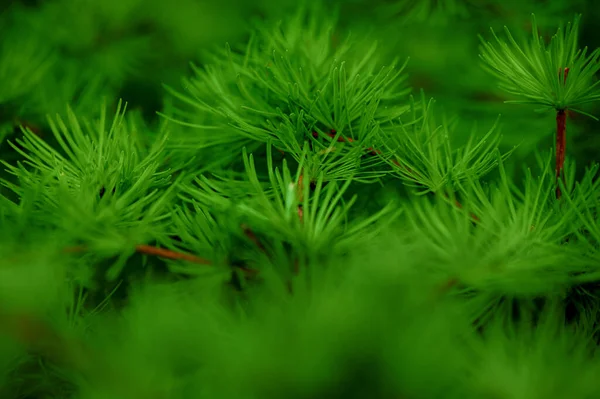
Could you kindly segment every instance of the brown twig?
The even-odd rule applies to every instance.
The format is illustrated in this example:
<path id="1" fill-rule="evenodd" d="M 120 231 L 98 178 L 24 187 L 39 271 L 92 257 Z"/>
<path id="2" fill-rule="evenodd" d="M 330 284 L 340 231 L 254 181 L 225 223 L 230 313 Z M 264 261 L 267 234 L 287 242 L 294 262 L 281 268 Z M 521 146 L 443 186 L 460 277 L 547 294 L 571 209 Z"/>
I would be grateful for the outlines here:
<path id="1" fill-rule="evenodd" d="M 136 246 L 136 252 L 168 259 L 177 260 L 183 260 L 197 264 L 210 265 L 213 263 L 206 259 L 193 255 L 174 251 L 163 248 L 156 247 L 148 245 L 141 244 Z"/>
<path id="2" fill-rule="evenodd" d="M 136 252 L 147 255 L 160 257 L 161 258 L 175 260 L 181 260 L 197 264 L 209 266 L 213 264 L 210 260 L 193 255 L 148 245 L 140 244 L 135 247 Z M 65 248 L 62 252 L 69 253 L 79 253 L 87 251 L 86 246 L 74 246 Z M 235 266 L 239 269 L 243 271 L 248 275 L 255 275 L 259 273 L 259 270 Z M 264 250 L 264 247 L 260 247 Z"/>

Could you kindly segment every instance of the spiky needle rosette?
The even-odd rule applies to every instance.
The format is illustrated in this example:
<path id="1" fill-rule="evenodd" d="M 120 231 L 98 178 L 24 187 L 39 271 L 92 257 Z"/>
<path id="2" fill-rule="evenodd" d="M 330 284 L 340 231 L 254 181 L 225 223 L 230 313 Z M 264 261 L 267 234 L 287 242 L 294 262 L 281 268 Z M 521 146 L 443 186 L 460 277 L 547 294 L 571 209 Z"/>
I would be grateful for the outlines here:
<path id="1" fill-rule="evenodd" d="M 500 80 L 500 88 L 511 94 L 518 96 L 521 100 L 511 100 L 506 103 L 536 104 L 548 108 L 559 110 L 568 109 L 596 118 L 575 107 L 600 99 L 599 81 L 594 81 L 595 74 L 600 70 L 600 48 L 588 54 L 588 48 L 578 49 L 578 34 L 581 15 L 577 15 L 572 23 L 560 27 L 547 45 L 540 34 L 535 17 L 532 13 L 532 39 L 519 45 L 507 27 L 504 28 L 508 40 L 501 40 L 491 28 L 495 43 L 491 43 L 480 37 L 482 44 L 482 52 L 479 57 L 483 60 L 485 69 Z"/>

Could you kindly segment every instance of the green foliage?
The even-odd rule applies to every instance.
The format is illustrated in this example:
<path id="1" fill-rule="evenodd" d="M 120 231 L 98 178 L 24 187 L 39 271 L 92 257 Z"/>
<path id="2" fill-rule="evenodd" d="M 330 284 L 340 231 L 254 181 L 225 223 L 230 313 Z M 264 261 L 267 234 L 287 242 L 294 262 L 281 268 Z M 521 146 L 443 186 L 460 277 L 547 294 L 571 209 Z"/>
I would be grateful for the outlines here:
<path id="1" fill-rule="evenodd" d="M 327 16 L 324 24 L 321 19 L 325 13 L 314 7 L 301 10 L 286 20 L 284 24 L 259 23 L 246 46 L 238 49 L 229 47 L 208 56 L 204 68 L 193 67 L 195 78 L 183 80 L 183 84 L 189 94 L 184 94 L 172 89 L 167 90 L 183 103 L 174 109 L 168 117 L 182 124 L 200 129 L 219 129 L 215 131 L 199 131 L 197 141 L 185 140 L 185 145 L 198 147 L 231 145 L 233 150 L 250 141 L 272 142 L 276 149 L 288 152 L 297 159 L 303 151 L 303 143 L 315 133 L 320 137 L 334 131 L 364 146 L 379 130 L 407 111 L 406 105 L 400 102 L 409 91 L 404 84 L 403 65 L 397 67 L 396 60 L 391 60 L 388 66 L 381 66 L 377 56 L 377 45 L 349 37 L 342 39 L 336 31 L 334 16 Z M 351 148 L 342 162 L 356 161 L 357 156 Z M 224 124 L 234 128 L 224 131 L 218 128 Z M 332 149 L 320 144 L 326 153 Z"/>
<path id="2" fill-rule="evenodd" d="M 578 112 L 586 113 L 574 107 L 600 100 L 600 92 L 597 87 L 600 82 L 593 79 L 600 68 L 600 48 L 587 55 L 587 47 L 582 50 L 578 49 L 578 32 L 581 16 L 576 16 L 572 25 L 569 22 L 565 28 L 560 27 L 547 48 L 540 35 L 535 17 L 532 14 L 532 41 L 520 45 L 516 42 L 509 30 L 505 28 L 508 39 L 508 43 L 501 40 L 492 32 L 499 48 L 495 48 L 492 44 L 483 41 L 482 53 L 481 57 L 489 71 L 500 79 L 502 88 L 512 94 L 526 98 L 512 103 L 524 103 L 541 105 L 559 110 L 568 108 Z"/>
<path id="3" fill-rule="evenodd" d="M 593 44 L 594 14 L 561 26 L 564 16 L 582 13 L 585 2 L 529 0 L 520 2 L 375 0 L 289 2 L 225 0 L 219 3 L 179 0 L 172 2 L 50 0 L 36 5 L 12 4 L 1 16 L 0 71 L 0 324 L 0 397 L 8 399 L 345 398 L 589 398 L 597 396 L 600 247 L 598 159 L 580 156 L 582 147 L 598 148 L 595 122 L 569 115 L 570 142 L 562 180 L 557 181 L 552 165 L 555 153 L 538 147 L 539 138 L 551 133 L 549 121 L 502 105 L 507 98 L 492 89 L 499 79 L 504 92 L 545 108 L 595 113 L 599 51 L 579 50 L 579 42 Z M 477 61 L 477 34 L 501 20 L 509 37 L 481 46 L 484 70 Z M 523 24 L 533 11 L 532 38 L 519 44 L 516 32 L 529 33 Z M 548 45 L 540 36 L 560 26 Z"/>
<path id="4" fill-rule="evenodd" d="M 6 40 L 2 42 L 0 57 L 3 61 L 0 71 L 0 78 L 3 83 L 0 92 L 0 102 L 5 103 L 26 94 L 37 85 L 44 76 L 56 61 L 55 55 L 39 44 L 33 35 L 15 35 L 16 39 L 10 41 Z M 15 29 L 4 22 L 0 28 L 9 36 Z"/>
<path id="5" fill-rule="evenodd" d="M 438 193 L 443 190 L 449 188 L 454 191 L 462 181 L 476 177 L 482 177 L 498 165 L 495 150 L 501 141 L 501 137 L 496 131 L 497 123 L 483 136 L 477 139 L 475 130 L 472 132 L 466 145 L 454 149 L 449 137 L 456 131 L 456 124 L 444 118 L 441 124 L 436 121 L 433 110 L 434 100 L 427 101 L 422 92 L 420 104 L 411 99 L 411 109 L 412 117 L 410 121 L 405 123 L 399 117 L 399 123 L 393 135 L 381 137 L 381 148 L 387 148 L 394 157 L 388 161 L 396 173 L 407 185 L 424 188 L 420 193 L 424 194 L 429 192 Z M 506 153 L 501 159 L 508 157 L 511 153 Z"/>
<path id="6" fill-rule="evenodd" d="M 68 118 L 65 122 L 60 116 L 50 120 L 49 124 L 58 145 L 56 149 L 26 128 L 23 140 L 17 139 L 15 144 L 8 142 L 25 160 L 15 166 L 5 163 L 8 171 L 19 178 L 18 186 L 4 180 L 4 185 L 12 189 L 20 198 L 28 191 L 35 190 L 41 193 L 30 212 L 36 214 L 38 221 L 45 221 L 44 225 L 62 231 L 65 242 L 89 245 L 96 253 L 110 256 L 157 237 L 165 227 L 165 221 L 169 216 L 170 194 L 177 185 L 171 179 L 171 171 L 163 167 L 166 135 L 147 149 L 137 136 L 137 129 L 135 117 L 125 118 L 124 110 L 119 106 L 112 121 L 108 117 L 105 107 L 96 121 L 79 120 L 71 110 L 67 111 Z M 117 278 L 114 269 L 110 272 L 111 278 Z"/>

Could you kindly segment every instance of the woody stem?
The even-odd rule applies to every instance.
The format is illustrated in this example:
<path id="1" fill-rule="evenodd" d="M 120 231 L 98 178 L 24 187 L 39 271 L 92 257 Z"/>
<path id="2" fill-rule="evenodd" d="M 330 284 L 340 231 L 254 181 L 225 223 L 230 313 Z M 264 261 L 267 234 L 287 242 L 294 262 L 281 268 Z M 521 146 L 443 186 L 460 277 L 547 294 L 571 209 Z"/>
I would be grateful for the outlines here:
<path id="1" fill-rule="evenodd" d="M 136 252 L 150 256 L 154 256 L 165 259 L 177 260 L 181 260 L 197 264 L 209 266 L 213 264 L 210 260 L 193 255 L 174 251 L 168 249 L 142 244 L 135 246 Z M 68 253 L 77 253 L 86 252 L 88 249 L 84 246 L 76 246 L 72 247 L 64 248 L 63 252 Z M 259 272 L 256 270 L 244 267 L 237 267 L 240 269 L 247 275 L 253 275 Z"/>

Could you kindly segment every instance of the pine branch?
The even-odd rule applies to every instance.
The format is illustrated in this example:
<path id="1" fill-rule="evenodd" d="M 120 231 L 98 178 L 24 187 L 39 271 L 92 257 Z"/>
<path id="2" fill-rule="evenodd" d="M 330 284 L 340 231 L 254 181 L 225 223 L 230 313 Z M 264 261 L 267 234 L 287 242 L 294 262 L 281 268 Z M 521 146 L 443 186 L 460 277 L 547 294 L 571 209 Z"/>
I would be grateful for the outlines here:
<path id="1" fill-rule="evenodd" d="M 135 245 L 135 251 L 141 254 L 157 257 L 170 260 L 180 260 L 196 264 L 209 266 L 214 264 L 213 262 L 205 258 L 194 255 L 158 247 L 144 244 Z M 64 253 L 80 253 L 87 252 L 88 248 L 85 246 L 76 246 L 72 247 L 68 247 L 63 250 Z M 260 271 L 245 267 L 236 266 L 235 267 L 243 271 L 248 276 L 255 276 Z M 253 236 L 253 234 L 248 230 L 248 235 Z M 257 246 L 261 244 L 257 242 Z"/>
<path id="2" fill-rule="evenodd" d="M 492 29 L 492 34 L 496 42 L 495 46 L 482 39 L 482 53 L 480 57 L 486 70 L 500 80 L 500 87 L 509 93 L 525 99 L 523 100 L 507 101 L 507 103 L 534 104 L 557 110 L 568 108 L 576 112 L 587 114 L 575 107 L 600 100 L 599 81 L 594 81 L 595 74 L 600 70 L 600 48 L 587 55 L 587 48 L 578 49 L 578 32 L 581 15 L 577 15 L 572 23 L 567 24 L 566 28 L 560 27 L 548 46 L 541 40 L 538 29 L 535 15 L 532 15 L 532 40 L 518 44 L 506 27 L 505 32 L 509 42 L 499 39 Z M 570 78 L 567 82 L 565 77 L 568 72 Z"/>
<path id="3" fill-rule="evenodd" d="M 397 59 L 381 69 L 377 64 L 377 46 L 369 42 L 363 53 L 350 47 L 347 40 L 334 47 L 330 44 L 335 24 L 330 15 L 309 13 L 302 9 L 279 24 L 262 23 L 258 25 L 246 47 L 238 50 L 229 48 L 211 55 L 209 63 L 202 68 L 194 67 L 195 77 L 184 80 L 186 94 L 167 88 L 169 92 L 182 105 L 172 108 L 171 115 L 163 116 L 183 125 L 207 130 L 227 125 L 234 128 L 226 133 L 232 144 L 242 139 L 265 143 L 270 141 L 277 150 L 289 153 L 297 159 L 301 156 L 303 145 L 313 132 L 325 125 L 363 141 L 371 135 L 376 126 L 387 124 L 408 110 L 401 101 L 410 91 L 405 85 L 406 77 L 403 72 L 406 63 L 396 68 Z M 310 166 L 311 173 L 316 176 L 320 170 L 337 171 L 346 170 L 345 174 L 330 179 L 345 180 L 352 174 L 357 180 L 362 170 L 355 154 L 340 150 L 327 157 L 332 148 L 323 148 L 323 157 Z M 333 165 L 334 161 L 356 165 L 351 169 Z M 211 125 L 192 122 L 210 116 Z M 316 21 L 322 15 L 325 22 L 331 22 L 331 30 L 323 20 Z M 382 173 L 370 173 L 376 179 Z"/>
<path id="4" fill-rule="evenodd" d="M 400 164 L 400 162 L 396 159 L 391 159 L 391 161 L 394 165 L 403 170 L 408 174 L 413 176 L 416 179 L 422 179 L 422 177 L 416 172 L 412 170 L 408 167 Z M 337 136 L 337 132 L 333 129 L 326 135 L 333 139 L 337 137 L 337 142 L 345 142 L 354 143 L 354 139 L 341 136 Z M 376 156 L 382 156 L 383 154 L 381 150 L 375 149 L 373 147 L 369 147 L 365 150 L 371 155 Z M 455 205 L 459 208 L 463 207 L 459 200 L 454 200 Z M 472 214 L 470 215 L 474 221 L 478 221 L 479 219 L 476 215 Z M 318 137 L 318 133 L 313 131 L 313 137 Z M 449 199 L 448 194 L 444 193 L 444 197 Z"/>
<path id="5" fill-rule="evenodd" d="M 578 32 L 581 15 L 577 15 L 572 23 L 567 24 L 566 28 L 560 27 L 551 39 L 549 47 L 542 41 L 539 34 L 535 15 L 532 14 L 532 39 L 526 43 L 518 44 L 512 36 L 509 30 L 505 27 L 508 43 L 498 38 L 492 29 L 496 46 L 486 42 L 482 39 L 482 53 L 480 57 L 484 63 L 484 68 L 500 81 L 500 87 L 509 93 L 525 99 L 505 102 L 509 103 L 541 105 L 545 108 L 550 108 L 556 110 L 556 197 L 561 198 L 561 191 L 558 185 L 562 175 L 566 148 L 566 121 L 568 109 L 598 119 L 575 107 L 600 100 L 599 81 L 594 78 L 600 67 L 600 49 L 596 49 L 587 57 L 587 46 L 582 50 L 578 49 Z"/>

